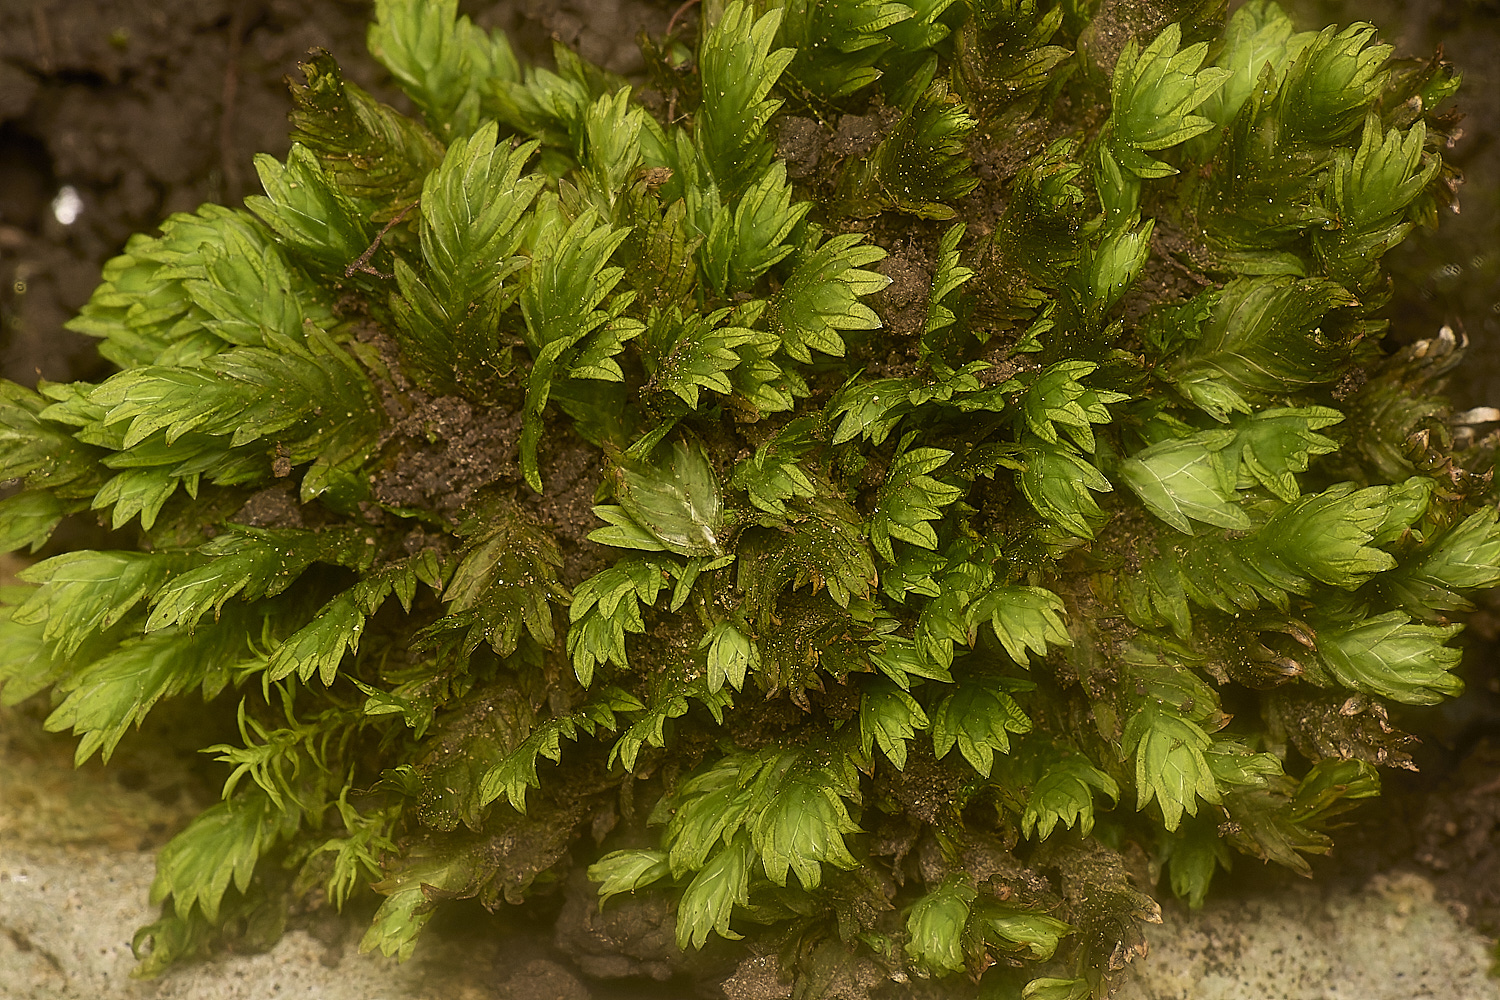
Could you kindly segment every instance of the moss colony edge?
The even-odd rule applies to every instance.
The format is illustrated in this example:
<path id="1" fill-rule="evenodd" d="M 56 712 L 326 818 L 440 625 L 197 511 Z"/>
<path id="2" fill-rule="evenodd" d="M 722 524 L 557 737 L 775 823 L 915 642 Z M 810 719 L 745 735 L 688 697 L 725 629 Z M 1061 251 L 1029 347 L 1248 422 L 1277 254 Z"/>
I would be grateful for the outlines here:
<path id="1" fill-rule="evenodd" d="M 1457 179 L 1442 161 L 1457 80 L 1440 61 L 1393 61 L 1367 25 L 1297 33 L 1277 6 L 1075 0 L 789 0 L 781 5 L 704 2 L 698 42 L 643 39 L 650 84 L 638 92 L 558 46 L 555 69 L 521 68 L 506 41 L 456 16 L 456 1 L 378 0 L 369 46 L 422 113 L 420 122 L 375 101 L 314 53 L 294 94 L 292 153 L 256 161 L 265 192 L 238 210 L 209 205 L 132 239 L 73 325 L 121 370 L 99 384 L 0 385 L 0 476 L 23 484 L 0 502 L 4 548 L 43 547 L 63 518 L 104 511 L 123 549 L 53 554 L 2 596 L 0 676 L 7 704 L 49 692 L 48 728 L 78 733 L 80 761 L 112 749 L 164 697 L 238 701 L 240 741 L 206 748 L 230 768 L 223 797 L 162 850 L 152 895 L 163 915 L 135 941 L 147 976 L 235 935 L 275 935 L 289 906 L 380 899 L 363 947 L 405 957 L 444 900 L 518 903 L 585 869 L 606 905 L 669 899 L 683 968 L 723 979 L 745 955 L 776 954 L 800 996 L 865 997 L 920 989 L 1056 1000 L 1106 995 L 1160 912 L 1142 870 L 1196 907 L 1237 853 L 1306 871 L 1334 817 L 1379 792 L 1376 766 L 1408 762 L 1385 704 L 1433 704 L 1460 691 L 1454 617 L 1500 578 L 1493 450 L 1438 393 L 1463 347 L 1449 331 L 1387 354 L 1381 255 L 1451 199 Z"/>

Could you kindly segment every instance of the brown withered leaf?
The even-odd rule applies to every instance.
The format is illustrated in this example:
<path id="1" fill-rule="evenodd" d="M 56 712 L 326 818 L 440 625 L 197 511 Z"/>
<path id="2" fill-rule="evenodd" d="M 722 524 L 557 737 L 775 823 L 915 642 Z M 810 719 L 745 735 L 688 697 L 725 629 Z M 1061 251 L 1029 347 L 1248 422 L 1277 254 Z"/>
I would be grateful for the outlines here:
<path id="1" fill-rule="evenodd" d="M 1361 760 L 1374 765 L 1416 770 L 1407 748 L 1418 742 L 1417 738 L 1392 726 L 1384 705 L 1364 695 L 1349 696 L 1290 685 L 1270 693 L 1265 700 L 1265 719 L 1273 732 L 1284 733 L 1300 753 L 1315 763 L 1322 760 Z"/>

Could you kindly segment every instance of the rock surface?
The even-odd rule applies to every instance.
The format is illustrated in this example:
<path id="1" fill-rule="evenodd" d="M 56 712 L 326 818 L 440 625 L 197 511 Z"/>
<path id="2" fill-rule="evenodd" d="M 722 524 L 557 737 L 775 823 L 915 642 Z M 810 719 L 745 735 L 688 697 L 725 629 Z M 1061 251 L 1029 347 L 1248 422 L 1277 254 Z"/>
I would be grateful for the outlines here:
<path id="1" fill-rule="evenodd" d="M 455 970 L 440 943 L 427 940 L 407 965 L 327 946 L 304 931 L 292 931 L 268 954 L 228 957 L 179 969 L 156 981 L 131 980 L 130 936 L 156 914 L 145 902 L 153 870 L 150 852 L 32 846 L 19 850 L 9 841 L 0 855 L 0 998 L 7 1000 L 263 1000 L 270 997 L 327 1000 L 586 1000 L 599 995 L 560 963 L 532 957 L 493 977 L 484 969 Z M 1500 1000 L 1500 982 L 1487 977 L 1489 945 L 1433 897 L 1432 883 L 1417 875 L 1380 876 L 1361 892 L 1320 892 L 1316 886 L 1270 898 L 1216 903 L 1195 915 L 1180 914 L 1152 933 L 1152 953 L 1115 1000 L 1481 1000 Z M 674 990 L 664 987 L 660 1000 L 673 1000 Z"/>
<path id="2" fill-rule="evenodd" d="M 10 1000 L 260 1000 L 271 997 L 337 1000 L 429 996 L 422 989 L 423 969 L 417 962 L 401 968 L 386 959 L 346 955 L 332 962 L 327 948 L 304 931 L 291 932 L 268 954 L 233 957 L 189 966 L 153 982 L 129 979 L 134 962 L 129 945 L 135 929 L 158 915 L 146 902 L 153 871 L 152 855 L 147 852 L 70 849 L 16 851 L 7 847 L 0 862 L 0 997 Z"/>
<path id="3" fill-rule="evenodd" d="M 1465 926 L 1460 916 L 1436 899 L 1432 882 L 1414 873 L 1379 874 L 1358 892 L 1345 888 L 1328 890 L 1311 883 L 1269 897 L 1212 902 L 1197 914 L 1167 914 L 1164 925 L 1147 930 L 1153 950 L 1115 1000 L 1413 1000 L 1430 997 L 1452 1000 L 1500 1000 L 1500 981 L 1486 976 L 1492 961 L 1491 944 Z"/>
<path id="4" fill-rule="evenodd" d="M 353 932 L 331 947 L 302 930 L 289 932 L 268 954 L 229 956 L 179 969 L 156 981 L 131 980 L 130 938 L 136 928 L 156 917 L 146 900 L 153 871 L 152 852 L 119 848 L 119 838 L 60 844 L 40 843 L 12 809 L 20 783 L 9 759 L 0 762 L 0 811 L 7 819 L 0 831 L 0 998 L 7 1000 L 261 1000 L 272 997 L 326 1000 L 585 1000 L 603 995 L 558 962 L 508 951 L 503 944 L 481 961 L 464 960 L 430 934 L 407 965 L 353 952 Z M 1198 914 L 1175 913 L 1151 933 L 1152 952 L 1116 1000 L 1417 1000 L 1500 1000 L 1500 981 L 1487 977 L 1492 944 L 1465 927 L 1460 917 L 1434 898 L 1433 884 L 1416 874 L 1380 875 L 1361 891 L 1306 886 L 1270 897 L 1212 903 Z M 672 1000 L 681 992 L 675 985 L 652 995 Z M 79 772 L 79 783 L 95 780 L 92 772 Z"/>

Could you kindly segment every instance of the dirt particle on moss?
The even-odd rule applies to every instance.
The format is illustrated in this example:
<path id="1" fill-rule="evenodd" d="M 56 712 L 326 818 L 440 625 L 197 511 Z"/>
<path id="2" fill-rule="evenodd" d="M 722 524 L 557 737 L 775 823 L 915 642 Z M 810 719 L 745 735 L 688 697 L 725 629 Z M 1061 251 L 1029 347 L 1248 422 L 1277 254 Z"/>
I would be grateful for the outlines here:
<path id="1" fill-rule="evenodd" d="M 788 176 L 794 179 L 809 177 L 816 171 L 828 139 L 827 132 L 818 121 L 808 118 L 789 116 L 780 123 L 776 137 L 777 155 L 786 161 Z"/>
<path id="2" fill-rule="evenodd" d="M 406 450 L 401 460 L 386 465 L 373 483 L 375 498 L 388 505 L 431 510 L 453 517 L 478 489 L 504 479 L 518 480 L 517 456 L 522 419 L 519 411 L 483 407 L 457 396 L 429 396 L 413 391 L 413 409 L 388 428 L 382 444 Z"/>
<path id="3" fill-rule="evenodd" d="M 539 464 L 545 492 L 539 497 L 529 493 L 522 503 L 534 504 L 537 517 L 554 532 L 564 557 L 564 564 L 558 576 L 570 587 L 601 570 L 613 560 L 609 549 L 588 540 L 587 535 L 603 524 L 592 512 L 598 487 L 605 479 L 607 468 L 603 452 L 574 433 L 570 427 L 557 426 L 547 431 Z"/>
<path id="4" fill-rule="evenodd" d="M 888 256 L 876 266 L 876 270 L 890 279 L 890 283 L 883 291 L 872 297 L 872 302 L 892 335 L 904 338 L 919 335 L 925 324 L 932 279 L 931 263 L 923 247 L 913 240 L 899 240 L 888 250 Z"/>
<path id="5" fill-rule="evenodd" d="M 289 483 L 280 483 L 252 494 L 230 521 L 251 527 L 270 528 L 305 528 L 302 508 Z"/>
<path id="6" fill-rule="evenodd" d="M 836 132 L 827 143 L 826 150 L 831 157 L 863 156 L 872 151 L 901 118 L 900 109 L 890 107 L 882 107 L 868 114 L 860 115 L 847 114 L 840 117 Z"/>

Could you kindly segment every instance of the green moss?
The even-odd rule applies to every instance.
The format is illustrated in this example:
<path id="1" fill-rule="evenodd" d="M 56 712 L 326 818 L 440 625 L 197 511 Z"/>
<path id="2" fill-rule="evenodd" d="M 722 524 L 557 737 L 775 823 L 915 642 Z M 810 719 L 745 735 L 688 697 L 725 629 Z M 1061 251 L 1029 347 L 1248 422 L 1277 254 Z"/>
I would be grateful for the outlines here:
<path id="1" fill-rule="evenodd" d="M 1343 706 L 1435 703 L 1460 691 L 1452 618 L 1500 578 L 1489 444 L 1455 431 L 1438 383 L 1460 354 L 1450 333 L 1384 357 L 1380 257 L 1449 193 L 1438 106 L 1457 86 L 1441 63 L 1395 64 L 1367 26 L 1298 34 L 1274 4 L 1250 2 L 1224 24 L 1213 5 L 821 2 L 705 4 L 698 46 L 649 45 L 655 91 L 638 93 L 559 47 L 555 70 L 530 69 L 446 3 L 381 0 L 370 46 L 424 114 L 420 123 L 376 102 L 315 53 L 295 94 L 293 152 L 257 162 L 266 193 L 238 211 L 209 205 L 133 239 L 75 323 L 122 370 L 98 385 L 0 386 L 0 474 L 25 486 L 0 504 L 0 539 L 41 548 L 62 518 L 95 510 L 138 538 L 131 551 L 61 553 L 28 569 L 0 617 L 0 674 L 7 702 L 51 690 L 50 727 L 80 734 L 79 759 L 104 755 L 164 697 L 238 699 L 240 741 L 206 748 L 232 767 L 224 797 L 163 850 L 153 894 L 164 916 L 138 937 L 145 974 L 207 949 L 230 927 L 280 927 L 284 908 L 309 895 L 383 897 L 363 946 L 406 957 L 443 900 L 519 903 L 583 865 L 602 894 L 666 893 L 683 949 L 750 935 L 777 949 L 805 996 L 831 983 L 949 975 L 1038 999 L 1103 995 L 1160 908 L 1127 874 L 1127 853 L 1165 867 L 1164 887 L 1198 905 L 1237 852 L 1305 871 L 1333 818 L 1379 791 L 1375 764 L 1400 763 L 1400 733 L 1372 744 Z"/>

